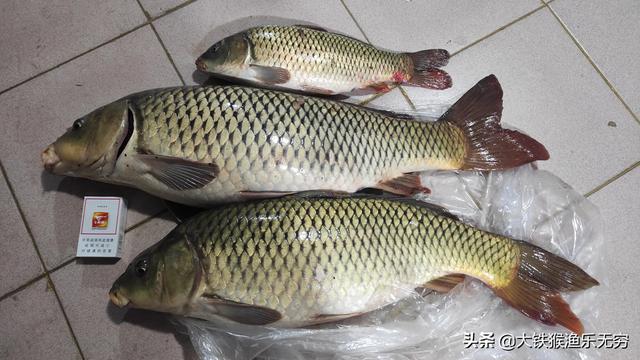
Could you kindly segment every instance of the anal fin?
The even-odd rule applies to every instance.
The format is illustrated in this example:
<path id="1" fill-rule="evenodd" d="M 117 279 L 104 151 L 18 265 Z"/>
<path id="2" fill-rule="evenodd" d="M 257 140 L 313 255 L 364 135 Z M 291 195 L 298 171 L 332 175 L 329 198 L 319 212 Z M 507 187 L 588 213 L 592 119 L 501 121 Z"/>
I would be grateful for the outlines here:
<path id="1" fill-rule="evenodd" d="M 420 193 L 430 193 L 430 190 L 422 185 L 419 173 L 407 173 L 398 177 L 388 180 L 380 182 L 373 187 L 398 195 L 408 196 Z"/>
<path id="2" fill-rule="evenodd" d="M 449 274 L 432 280 L 423 285 L 423 287 L 439 292 L 444 293 L 448 292 L 460 283 L 464 281 L 466 275 L 462 274 L 455 273 Z"/>

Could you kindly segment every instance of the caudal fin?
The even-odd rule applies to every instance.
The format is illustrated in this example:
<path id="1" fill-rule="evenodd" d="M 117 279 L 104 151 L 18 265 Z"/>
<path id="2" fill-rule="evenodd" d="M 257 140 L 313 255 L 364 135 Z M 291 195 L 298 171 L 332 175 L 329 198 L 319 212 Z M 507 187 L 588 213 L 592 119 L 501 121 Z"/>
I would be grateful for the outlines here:
<path id="1" fill-rule="evenodd" d="M 587 289 L 599 283 L 576 265 L 560 257 L 531 244 L 521 241 L 516 241 L 520 249 L 520 256 L 518 268 L 513 278 L 506 286 L 493 289 L 496 294 L 509 304 L 527 316 L 548 325 L 560 325 L 577 334 L 583 334 L 583 325 L 560 295 L 560 291 L 573 291 Z"/>
<path id="2" fill-rule="evenodd" d="M 466 143 L 466 155 L 461 169 L 474 170 L 495 170 L 511 168 L 538 160 L 547 160 L 549 156 L 548 152 L 542 144 L 530 137 L 517 131 L 502 128 L 500 124 L 502 112 L 502 89 L 495 75 L 489 75 L 480 81 L 457 101 L 439 120 L 454 123 L 463 133 Z"/>
<path id="3" fill-rule="evenodd" d="M 450 55 L 447 50 L 441 49 L 430 49 L 407 54 L 413 63 L 413 74 L 406 84 L 432 89 L 446 89 L 452 87 L 452 81 L 450 75 L 446 72 L 437 68 L 444 66 L 448 63 Z"/>

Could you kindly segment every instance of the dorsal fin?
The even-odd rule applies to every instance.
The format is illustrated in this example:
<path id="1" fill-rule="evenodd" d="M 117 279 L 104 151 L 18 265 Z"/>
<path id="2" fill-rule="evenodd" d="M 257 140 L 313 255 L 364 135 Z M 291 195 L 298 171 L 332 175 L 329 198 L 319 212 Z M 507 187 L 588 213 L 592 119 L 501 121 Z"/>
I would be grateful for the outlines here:
<path id="1" fill-rule="evenodd" d="M 328 32 L 328 30 L 322 27 L 316 25 L 306 24 L 296 24 L 292 26 L 306 28 L 313 30 L 324 32 Z"/>

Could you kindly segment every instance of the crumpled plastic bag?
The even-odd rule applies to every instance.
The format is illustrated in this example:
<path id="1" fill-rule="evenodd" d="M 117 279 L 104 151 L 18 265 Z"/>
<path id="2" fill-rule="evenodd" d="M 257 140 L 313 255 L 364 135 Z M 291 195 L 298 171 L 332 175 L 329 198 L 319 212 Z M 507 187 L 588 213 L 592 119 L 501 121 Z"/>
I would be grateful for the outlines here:
<path id="1" fill-rule="evenodd" d="M 407 289 L 407 298 L 363 316 L 339 323 L 304 329 L 279 329 L 262 326 L 250 326 L 227 322 L 214 322 L 185 318 L 175 318 L 189 335 L 198 355 L 203 359 L 408 359 L 597 359 L 601 353 L 595 349 L 550 349 L 559 346 L 548 339 L 570 336 L 565 328 L 546 326 L 526 317 L 507 305 L 487 287 L 476 280 L 468 278 L 447 294 L 431 293 L 424 296 Z M 463 172 L 435 171 L 422 173 L 423 184 L 433 190 L 432 194 L 420 198 L 446 208 L 465 221 L 486 230 L 531 242 L 572 261 L 603 283 L 603 261 L 600 249 L 603 243 L 602 224 L 598 209 L 589 201 L 551 173 L 527 165 L 515 169 L 490 172 Z M 586 290 L 562 295 L 585 325 L 585 332 L 597 332 L 595 321 L 599 315 L 595 300 L 603 285 Z M 537 337 L 518 347 L 518 336 Z M 483 348 L 478 344 L 490 345 L 492 337 L 494 342 L 492 348 Z M 502 340 L 510 337 L 508 347 Z"/>

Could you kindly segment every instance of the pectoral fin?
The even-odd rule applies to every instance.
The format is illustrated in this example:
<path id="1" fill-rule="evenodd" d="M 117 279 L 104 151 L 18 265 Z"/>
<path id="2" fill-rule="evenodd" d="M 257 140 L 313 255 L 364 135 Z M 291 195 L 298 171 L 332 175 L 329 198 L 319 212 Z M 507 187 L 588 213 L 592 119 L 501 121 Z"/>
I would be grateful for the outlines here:
<path id="1" fill-rule="evenodd" d="M 265 199 L 272 198 L 276 198 L 292 194 L 295 192 L 289 192 L 267 191 L 240 191 L 239 194 L 243 199 L 248 200 Z"/>
<path id="2" fill-rule="evenodd" d="M 214 307 L 218 315 L 243 324 L 254 325 L 265 325 L 276 322 L 282 318 L 282 314 L 276 310 L 260 306 L 236 302 L 215 297 L 210 297 L 204 298 L 210 306 Z"/>
<path id="3" fill-rule="evenodd" d="M 208 184 L 217 177 L 219 170 L 218 166 L 214 163 L 203 163 L 176 157 L 148 154 L 137 154 L 139 160 L 148 165 L 150 174 L 170 188 L 176 190 L 188 190 L 201 188 Z"/>
<path id="4" fill-rule="evenodd" d="M 256 79 L 268 85 L 282 84 L 287 82 L 290 78 L 290 74 L 288 70 L 280 67 L 273 67 L 257 65 L 251 64 L 250 68 L 254 71 Z"/>

